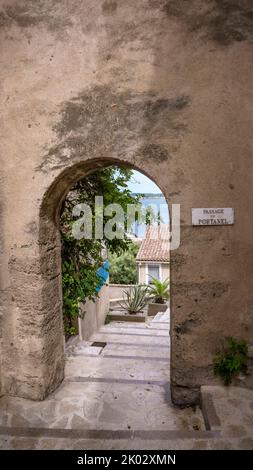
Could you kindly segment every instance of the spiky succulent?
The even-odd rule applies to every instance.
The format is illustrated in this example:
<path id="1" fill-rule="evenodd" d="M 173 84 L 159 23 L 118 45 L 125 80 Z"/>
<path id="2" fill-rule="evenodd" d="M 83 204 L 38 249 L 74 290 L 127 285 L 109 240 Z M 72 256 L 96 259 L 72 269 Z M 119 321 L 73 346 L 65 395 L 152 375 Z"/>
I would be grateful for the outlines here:
<path id="1" fill-rule="evenodd" d="M 127 290 L 124 291 L 125 297 L 123 301 L 123 303 L 120 303 L 121 307 L 127 310 L 130 314 L 134 314 L 142 310 L 146 305 L 148 300 L 147 296 L 148 292 L 148 286 L 138 285 L 136 285 Z"/>

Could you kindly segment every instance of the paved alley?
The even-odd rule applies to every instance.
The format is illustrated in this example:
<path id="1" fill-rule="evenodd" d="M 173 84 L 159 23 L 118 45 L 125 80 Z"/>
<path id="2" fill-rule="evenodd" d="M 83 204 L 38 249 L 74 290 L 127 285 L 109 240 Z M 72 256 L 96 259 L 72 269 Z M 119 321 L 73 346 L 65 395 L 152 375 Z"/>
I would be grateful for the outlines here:
<path id="1" fill-rule="evenodd" d="M 216 448 L 223 443 L 225 447 L 231 445 L 228 441 L 220 440 L 218 432 L 206 431 L 202 411 L 198 407 L 182 409 L 173 407 L 170 397 L 169 374 L 169 321 L 168 314 L 159 314 L 153 319 L 148 319 L 147 323 L 113 322 L 104 326 L 87 342 L 82 342 L 76 337 L 69 341 L 66 350 L 66 371 L 65 380 L 57 390 L 43 402 L 35 402 L 13 397 L 3 397 L 0 401 L 0 449 L 28 448 L 33 449 L 137 449 L 148 448 L 152 449 Z"/>

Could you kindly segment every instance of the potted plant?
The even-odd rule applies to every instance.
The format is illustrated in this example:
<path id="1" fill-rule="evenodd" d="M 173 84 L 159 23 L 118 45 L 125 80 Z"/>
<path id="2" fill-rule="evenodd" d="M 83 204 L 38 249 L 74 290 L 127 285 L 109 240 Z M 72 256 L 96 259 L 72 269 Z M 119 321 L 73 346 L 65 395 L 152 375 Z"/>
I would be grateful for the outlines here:
<path id="1" fill-rule="evenodd" d="M 148 291 L 149 295 L 153 297 L 153 300 L 149 303 L 148 308 L 148 315 L 154 315 L 159 312 L 163 312 L 167 310 L 167 305 L 166 301 L 170 298 L 169 287 L 170 282 L 168 277 L 163 281 L 161 281 L 155 278 L 152 278 L 152 282 L 151 283 L 149 287 L 148 285 Z"/>
<path id="2" fill-rule="evenodd" d="M 124 291 L 124 293 L 126 297 L 124 298 L 123 303 L 120 303 L 121 307 L 128 311 L 129 314 L 135 314 L 143 310 L 144 308 L 147 304 L 148 300 L 147 296 L 148 292 L 148 286 L 139 285 L 135 285 L 128 290 Z"/>

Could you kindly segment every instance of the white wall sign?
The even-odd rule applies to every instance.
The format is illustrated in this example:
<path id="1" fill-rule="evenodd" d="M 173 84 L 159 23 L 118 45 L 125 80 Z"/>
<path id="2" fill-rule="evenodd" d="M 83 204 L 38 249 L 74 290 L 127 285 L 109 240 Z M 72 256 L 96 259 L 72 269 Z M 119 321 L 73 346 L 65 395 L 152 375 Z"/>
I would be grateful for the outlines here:
<path id="1" fill-rule="evenodd" d="M 234 224 L 234 208 L 192 208 L 192 225 L 196 226 L 225 225 L 230 225 Z"/>

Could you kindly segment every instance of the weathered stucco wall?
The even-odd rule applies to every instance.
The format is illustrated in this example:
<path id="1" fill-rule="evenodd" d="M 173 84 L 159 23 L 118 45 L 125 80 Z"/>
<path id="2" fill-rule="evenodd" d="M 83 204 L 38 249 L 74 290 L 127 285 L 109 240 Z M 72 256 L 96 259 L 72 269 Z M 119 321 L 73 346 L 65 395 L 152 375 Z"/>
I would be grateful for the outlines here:
<path id="1" fill-rule="evenodd" d="M 182 220 L 181 247 L 171 255 L 172 327 L 172 389 L 174 401 L 178 403 L 195 402 L 198 398 L 199 385 L 213 382 L 212 358 L 221 338 L 230 334 L 251 340 L 253 319 L 253 255 L 252 142 L 251 86 L 252 82 L 252 19 L 251 0 L 139 0 L 85 0 L 36 0 L 0 0 L 1 84 L 1 207 L 2 350 L 1 357 L 2 393 L 41 399 L 57 386 L 63 378 L 64 360 L 62 339 L 61 302 L 60 244 L 57 226 L 57 212 L 60 202 L 73 182 L 96 167 L 113 162 L 127 163 L 144 172 L 158 184 L 170 203 L 180 203 Z M 191 227 L 191 207 L 235 207 L 235 225 L 230 227 Z"/>

